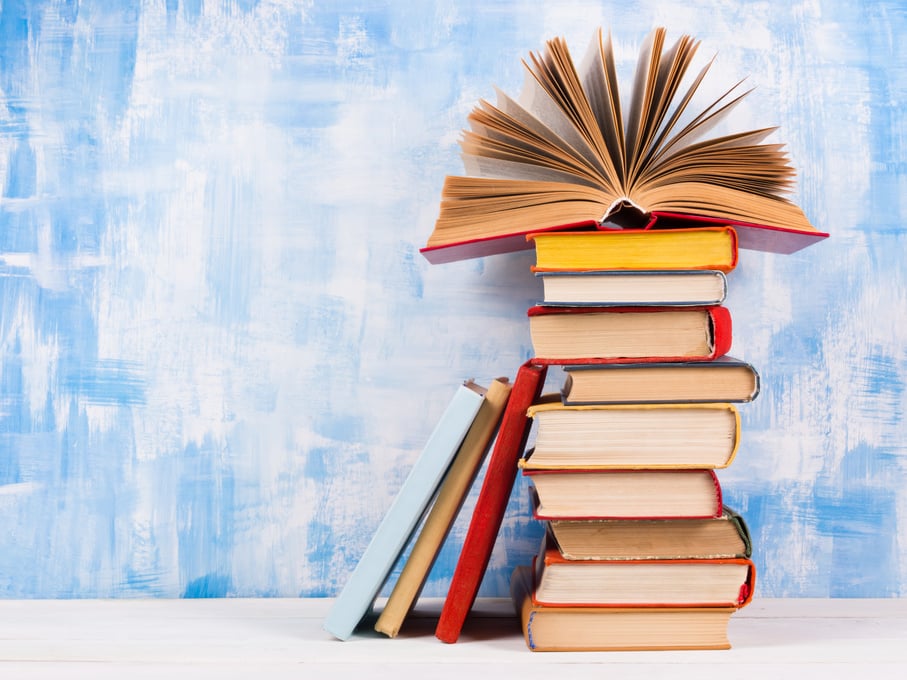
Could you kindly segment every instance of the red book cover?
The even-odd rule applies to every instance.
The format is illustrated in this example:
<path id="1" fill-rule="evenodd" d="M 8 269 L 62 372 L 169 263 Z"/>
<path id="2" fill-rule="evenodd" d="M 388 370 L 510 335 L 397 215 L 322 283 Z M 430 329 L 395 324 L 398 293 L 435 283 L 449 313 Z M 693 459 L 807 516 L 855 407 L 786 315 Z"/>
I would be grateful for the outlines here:
<path id="1" fill-rule="evenodd" d="M 658 211 L 653 211 L 649 216 L 649 221 L 645 229 L 676 228 L 694 226 L 723 225 L 733 226 L 738 236 L 739 248 L 783 254 L 790 254 L 828 237 L 827 232 L 806 232 L 785 228 L 697 215 Z"/>
<path id="2" fill-rule="evenodd" d="M 733 226 L 739 235 L 739 248 L 782 254 L 790 254 L 827 238 L 830 234 L 818 231 L 812 232 L 689 214 L 654 211 L 644 216 L 640 226 L 646 229 L 676 228 L 714 225 Z M 443 246 L 424 247 L 419 250 L 430 263 L 437 264 L 530 249 L 534 247 L 532 242 L 526 240 L 527 233 L 543 231 L 563 231 L 594 228 L 610 229 L 615 226 L 590 220 L 584 222 L 554 225 L 546 229 L 516 229 L 509 235 L 470 239 Z"/>
<path id="3" fill-rule="evenodd" d="M 526 445 L 531 423 L 526 410 L 540 397 L 547 371 L 546 367 L 531 361 L 521 366 L 515 378 L 508 403 L 504 412 L 494 446 L 490 456 L 483 484 L 480 490 L 459 558 L 435 633 L 439 640 L 449 643 L 456 642 L 466 618 L 475 600 L 495 543 L 518 471 L 519 461 Z"/>
<path id="4" fill-rule="evenodd" d="M 725 306 L 688 307 L 556 307 L 537 305 L 530 308 L 526 314 L 530 317 L 548 315 L 624 313 L 672 314 L 700 310 L 706 311 L 710 319 L 710 351 L 696 356 L 597 357 L 589 356 L 554 358 L 539 354 L 532 361 L 541 364 L 572 365 L 618 363 L 682 362 L 686 361 L 709 361 L 722 357 L 730 351 L 732 342 L 732 323 L 729 310 Z"/>

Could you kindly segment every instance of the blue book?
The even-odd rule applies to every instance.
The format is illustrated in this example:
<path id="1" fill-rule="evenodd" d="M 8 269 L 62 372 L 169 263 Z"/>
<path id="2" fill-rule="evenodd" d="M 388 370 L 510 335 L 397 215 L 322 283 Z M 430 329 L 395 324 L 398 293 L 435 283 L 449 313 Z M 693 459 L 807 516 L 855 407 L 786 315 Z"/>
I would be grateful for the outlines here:
<path id="1" fill-rule="evenodd" d="M 418 525 L 483 402 L 485 390 L 469 380 L 459 387 L 433 432 L 345 586 L 334 603 L 323 625 L 324 629 L 341 640 L 348 639 L 362 619 L 368 613 L 398 558 Z"/>

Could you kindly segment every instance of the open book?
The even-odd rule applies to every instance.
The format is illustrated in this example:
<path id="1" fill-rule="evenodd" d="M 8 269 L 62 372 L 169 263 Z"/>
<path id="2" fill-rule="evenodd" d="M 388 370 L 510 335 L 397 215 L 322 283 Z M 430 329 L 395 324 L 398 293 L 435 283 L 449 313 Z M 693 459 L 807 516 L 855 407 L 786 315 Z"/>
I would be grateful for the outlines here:
<path id="1" fill-rule="evenodd" d="M 423 252 L 430 261 L 440 262 L 531 247 L 524 239 L 527 232 L 601 225 L 640 227 L 678 226 L 687 218 L 737 225 L 742 247 L 789 253 L 828 235 L 813 227 L 801 209 L 784 195 L 792 189 L 795 173 L 781 144 L 764 142 L 775 129 L 771 127 L 713 137 L 707 136 L 746 94 L 739 82 L 699 111 L 690 105 L 712 62 L 708 62 L 692 79 L 685 78 L 699 43 L 686 35 L 667 48 L 663 27 L 651 32 L 639 56 L 631 97 L 626 106 L 620 97 L 612 41 L 599 30 L 577 68 L 563 38 L 551 39 L 542 54 L 530 54 L 522 93 L 517 101 L 499 90 L 497 105 L 481 100 L 468 117 L 469 125 L 460 142 L 467 176 L 448 176 L 444 183 L 439 217 Z"/>

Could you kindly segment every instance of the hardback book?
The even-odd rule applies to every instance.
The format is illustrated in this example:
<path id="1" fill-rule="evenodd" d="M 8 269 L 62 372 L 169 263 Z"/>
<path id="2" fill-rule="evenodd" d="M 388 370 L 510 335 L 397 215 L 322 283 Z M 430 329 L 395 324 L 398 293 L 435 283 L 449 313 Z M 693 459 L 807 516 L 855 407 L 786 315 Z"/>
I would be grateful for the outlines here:
<path id="1" fill-rule="evenodd" d="M 677 650 L 710 650 L 731 648 L 728 632 L 730 618 L 737 607 L 641 607 L 555 606 L 538 603 L 533 597 L 533 576 L 531 567 L 523 565 L 516 568 L 511 577 L 511 595 L 528 648 L 533 651 L 546 652 Z"/>
<path id="2" fill-rule="evenodd" d="M 524 470 L 621 468 L 625 469 L 686 468 L 725 468 L 732 462 L 736 454 L 740 438 L 740 417 L 736 407 L 729 403 L 685 404 L 621 404 L 570 406 L 562 404 L 559 394 L 539 401 L 528 409 L 528 414 L 537 424 L 534 446 L 519 463 Z"/>
<path id="3" fill-rule="evenodd" d="M 437 495 L 412 547 L 390 595 L 375 624 L 375 630 L 395 638 L 409 612 L 415 604 L 429 573 L 469 491 L 491 443 L 510 395 L 512 386 L 506 378 L 500 378 L 491 382 L 479 411 L 444 478 Z"/>
<path id="4" fill-rule="evenodd" d="M 493 446 L 460 553 L 435 631 L 436 638 L 447 643 L 456 643 L 477 595 L 496 541 L 519 468 L 519 460 L 525 449 L 531 423 L 526 411 L 540 396 L 547 372 L 547 366 L 529 361 L 520 367 L 515 378 L 508 403 L 503 414 L 497 437 Z"/>
<path id="5" fill-rule="evenodd" d="M 677 559 L 669 560 L 567 560 L 545 540 L 541 551 L 534 559 L 535 583 L 534 600 L 540 604 L 571 606 L 661 606 L 684 607 L 707 606 L 744 607 L 753 597 L 755 570 L 753 562 L 746 558 Z"/>
<path id="6" fill-rule="evenodd" d="M 565 558 L 571 560 L 633 560 L 638 559 L 661 560 L 666 559 L 749 558 L 752 554 L 752 544 L 748 528 L 742 516 L 726 505 L 720 517 L 697 519 L 551 519 L 544 522 L 552 543 Z M 538 498 L 531 492 L 534 509 L 538 506 Z"/>
<path id="7" fill-rule="evenodd" d="M 757 397 L 760 387 L 759 375 L 752 365 L 737 358 L 725 356 L 709 362 L 637 363 L 591 363 L 562 366 L 566 374 L 561 393 L 563 403 L 570 405 L 625 403 L 660 403 L 749 402 Z"/>
<path id="8" fill-rule="evenodd" d="M 468 117 L 469 128 L 460 140 L 465 176 L 447 176 L 443 185 L 439 216 L 423 252 L 434 263 L 525 248 L 524 235 L 537 230 L 571 230 L 580 224 L 626 223 L 628 214 L 634 223 L 657 222 L 661 215 L 715 219 L 739 229 L 741 247 L 754 247 L 779 252 L 793 252 L 825 237 L 788 196 L 793 189 L 795 172 L 781 143 L 767 141 L 775 129 L 768 127 L 714 136 L 708 135 L 747 93 L 734 84 L 721 95 L 701 103 L 697 94 L 712 62 L 688 76 L 699 42 L 685 34 L 668 47 L 664 27 L 653 30 L 640 52 L 631 95 L 620 95 L 612 41 L 599 30 L 582 60 L 576 65 L 563 38 L 548 40 L 542 53 L 529 55 L 521 96 L 515 100 L 498 89 L 496 105 L 482 99 Z"/>
<path id="9" fill-rule="evenodd" d="M 738 242 L 736 232 L 732 227 L 703 227 L 699 228 L 652 230 L 585 230 L 531 233 L 526 238 L 534 244 L 537 262 L 532 267 L 535 272 L 599 270 L 634 271 L 643 270 L 667 271 L 686 270 L 719 270 L 726 274 L 736 267 L 738 259 Z"/>
<path id="10" fill-rule="evenodd" d="M 561 519 L 660 519 L 720 517 L 723 511 L 721 486 L 713 469 L 640 470 L 533 470 L 524 468 L 522 473 L 529 478 L 538 497 L 537 517 L 542 520 Z"/>
<path id="11" fill-rule="evenodd" d="M 535 305 L 528 310 L 530 336 L 537 363 L 572 364 L 614 362 L 708 361 L 725 355 L 730 350 L 732 339 L 731 315 L 724 306 L 688 307 L 555 307 Z"/>
<path id="12" fill-rule="evenodd" d="M 553 271 L 536 273 L 543 286 L 543 298 L 540 304 L 551 306 L 640 306 L 645 305 L 668 306 L 694 306 L 717 305 L 723 303 L 727 294 L 727 279 L 724 273 L 718 270 L 646 271 L 586 270 L 582 271 Z"/>
<path id="13" fill-rule="evenodd" d="M 443 477 L 477 415 L 484 400 L 485 389 L 470 380 L 458 388 L 442 415 L 351 575 L 333 604 L 323 624 L 324 629 L 341 640 L 347 640 L 371 608 L 380 590 L 423 516 Z"/>

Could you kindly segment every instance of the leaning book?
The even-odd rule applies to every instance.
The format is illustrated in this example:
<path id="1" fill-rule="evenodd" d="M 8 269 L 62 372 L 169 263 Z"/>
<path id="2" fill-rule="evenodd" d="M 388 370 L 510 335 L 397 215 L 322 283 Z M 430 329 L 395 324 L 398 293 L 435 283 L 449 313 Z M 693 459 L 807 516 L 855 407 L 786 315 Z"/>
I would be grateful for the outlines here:
<path id="1" fill-rule="evenodd" d="M 333 604 L 323 624 L 324 629 L 342 641 L 348 639 L 371 608 L 380 590 L 423 516 L 428 506 L 483 403 L 485 389 L 470 380 L 459 387 L 436 425 L 423 449 L 344 587 Z"/>

